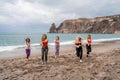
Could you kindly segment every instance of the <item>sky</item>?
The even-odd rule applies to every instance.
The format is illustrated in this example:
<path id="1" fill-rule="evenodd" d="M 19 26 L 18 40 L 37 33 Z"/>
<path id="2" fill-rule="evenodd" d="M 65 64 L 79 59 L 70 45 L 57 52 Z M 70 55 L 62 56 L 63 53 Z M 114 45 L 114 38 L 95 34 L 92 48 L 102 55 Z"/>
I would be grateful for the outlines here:
<path id="1" fill-rule="evenodd" d="M 0 33 L 18 32 L 19 33 L 33 33 L 48 32 L 50 27 L 53 22 L 57 25 L 55 26 L 59 26 L 59 24 L 65 20 L 69 19 L 86 18 L 92 18 L 96 17 L 103 16 L 111 15 L 120 14 L 120 0 L 0 0 Z"/>

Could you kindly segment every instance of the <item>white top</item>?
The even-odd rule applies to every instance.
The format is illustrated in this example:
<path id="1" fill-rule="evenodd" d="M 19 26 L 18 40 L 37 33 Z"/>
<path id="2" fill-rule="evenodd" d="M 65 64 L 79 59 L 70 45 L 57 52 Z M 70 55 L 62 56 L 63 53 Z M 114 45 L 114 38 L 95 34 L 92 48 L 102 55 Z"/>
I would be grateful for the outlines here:
<path id="1" fill-rule="evenodd" d="M 30 49 L 30 43 L 27 42 L 26 45 L 25 49 L 26 47 L 26 49 Z"/>

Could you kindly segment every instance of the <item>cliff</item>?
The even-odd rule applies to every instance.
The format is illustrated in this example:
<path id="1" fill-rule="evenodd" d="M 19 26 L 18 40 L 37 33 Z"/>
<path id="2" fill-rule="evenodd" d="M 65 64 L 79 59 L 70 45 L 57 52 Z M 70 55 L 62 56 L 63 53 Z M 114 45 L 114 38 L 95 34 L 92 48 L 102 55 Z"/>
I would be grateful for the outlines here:
<path id="1" fill-rule="evenodd" d="M 97 17 L 95 18 L 82 18 L 70 20 L 66 20 L 61 23 L 57 29 L 56 27 L 56 32 L 61 33 L 98 33 L 102 34 L 100 33 L 105 34 L 120 34 L 120 15 L 114 15 L 112 16 Z"/>

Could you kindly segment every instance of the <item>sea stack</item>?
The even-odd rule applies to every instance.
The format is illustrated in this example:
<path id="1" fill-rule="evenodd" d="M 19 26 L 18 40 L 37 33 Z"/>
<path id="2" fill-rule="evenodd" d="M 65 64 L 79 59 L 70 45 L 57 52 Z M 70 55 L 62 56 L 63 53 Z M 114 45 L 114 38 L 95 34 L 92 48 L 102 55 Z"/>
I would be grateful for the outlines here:
<path id="1" fill-rule="evenodd" d="M 56 33 L 56 27 L 55 23 L 52 23 L 50 29 L 49 28 L 49 33 Z"/>

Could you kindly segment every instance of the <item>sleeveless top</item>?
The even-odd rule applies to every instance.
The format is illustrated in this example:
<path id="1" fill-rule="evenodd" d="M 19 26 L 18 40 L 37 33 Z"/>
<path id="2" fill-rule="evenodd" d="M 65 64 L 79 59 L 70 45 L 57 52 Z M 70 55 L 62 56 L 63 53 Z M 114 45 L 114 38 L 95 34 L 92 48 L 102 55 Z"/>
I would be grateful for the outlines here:
<path id="1" fill-rule="evenodd" d="M 87 41 L 90 45 L 92 42 L 92 40 L 91 39 L 87 39 Z"/>
<path id="2" fill-rule="evenodd" d="M 25 49 L 30 49 L 30 43 L 26 42 L 26 46 Z"/>
<path id="3" fill-rule="evenodd" d="M 81 43 L 75 43 L 75 45 L 81 45 Z"/>
<path id="4" fill-rule="evenodd" d="M 60 42 L 57 42 L 57 40 L 55 40 L 55 45 L 60 45 Z"/>
<path id="5" fill-rule="evenodd" d="M 47 42 L 43 42 L 43 47 L 47 47 L 48 45 L 48 40 Z"/>
<path id="6" fill-rule="evenodd" d="M 82 46 L 82 43 L 75 43 L 75 45 L 80 45 L 79 48 L 83 47 Z M 77 48 L 77 47 L 76 46 L 76 48 Z"/>

